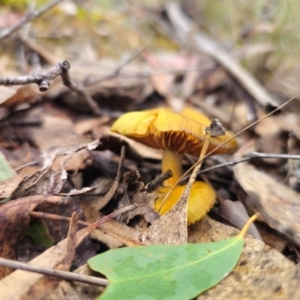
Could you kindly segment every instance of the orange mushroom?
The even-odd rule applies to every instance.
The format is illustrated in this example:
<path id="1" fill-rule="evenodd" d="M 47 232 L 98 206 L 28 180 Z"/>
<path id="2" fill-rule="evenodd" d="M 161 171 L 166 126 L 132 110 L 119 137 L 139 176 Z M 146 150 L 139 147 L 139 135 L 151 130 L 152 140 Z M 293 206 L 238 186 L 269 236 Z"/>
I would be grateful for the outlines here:
<path id="1" fill-rule="evenodd" d="M 113 125 L 111 130 L 151 147 L 163 150 L 162 167 L 162 173 L 171 168 L 174 176 L 165 181 L 163 187 L 157 191 L 158 197 L 155 204 L 155 209 L 158 210 L 166 193 L 182 176 L 182 156 L 186 153 L 193 155 L 199 155 L 205 139 L 206 128 L 210 125 L 210 121 L 206 116 L 191 109 L 186 109 L 180 114 L 174 112 L 166 108 L 161 108 L 157 109 L 149 110 L 138 112 L 133 112 L 127 113 L 120 117 Z M 203 217 L 212 206 L 215 200 L 215 194 L 213 189 L 207 184 L 203 182 L 195 182 L 192 187 L 188 205 L 188 223 L 193 223 Z M 162 206 L 159 212 L 162 214 L 169 210 L 179 199 L 185 186 L 176 186 Z M 212 151 L 233 135 L 227 131 L 223 136 L 209 136 L 209 143 L 208 152 Z M 231 153 L 235 151 L 237 147 L 236 139 L 233 139 L 219 148 L 212 154 Z"/>

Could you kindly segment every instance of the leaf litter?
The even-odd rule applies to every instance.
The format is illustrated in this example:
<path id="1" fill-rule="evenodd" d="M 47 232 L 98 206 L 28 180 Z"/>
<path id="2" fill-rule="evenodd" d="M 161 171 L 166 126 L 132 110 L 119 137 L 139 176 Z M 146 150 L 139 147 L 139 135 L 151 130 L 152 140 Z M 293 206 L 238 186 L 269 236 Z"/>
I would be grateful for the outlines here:
<path id="1" fill-rule="evenodd" d="M 14 87 L 1 86 L 0 131 L 0 151 L 5 156 L 4 171 L 11 175 L 1 178 L 0 234 L 1 256 L 54 268 L 59 265 L 64 269 L 73 271 L 80 266 L 84 267 L 88 259 L 98 253 L 108 253 L 108 249 L 157 243 L 199 243 L 223 240 L 238 233 L 222 223 L 229 223 L 240 229 L 247 217 L 257 211 L 261 214 L 259 226 L 252 229 L 253 235 L 272 245 L 281 244 L 276 250 L 246 235 L 244 250 L 236 268 L 218 285 L 198 297 L 201 299 L 245 299 L 258 298 L 263 299 L 297 299 L 297 283 L 299 276 L 296 266 L 300 244 L 297 220 L 299 169 L 297 160 L 259 158 L 196 177 L 213 186 L 219 199 L 209 216 L 189 227 L 186 222 L 186 205 L 188 197 L 179 202 L 161 218 L 154 210 L 155 193 L 147 190 L 147 184 L 160 176 L 161 151 L 153 149 L 111 132 L 110 128 L 117 118 L 127 112 L 166 107 L 179 111 L 186 107 L 201 109 L 210 118 L 217 117 L 229 131 L 237 132 L 254 120 L 268 113 L 268 105 L 276 106 L 296 94 L 293 85 L 285 85 L 281 77 L 283 66 L 275 70 L 272 80 L 262 79 L 259 69 L 253 77 L 230 56 L 247 60 L 246 56 L 236 56 L 236 49 L 225 50 L 211 37 L 206 36 L 197 26 L 193 34 L 187 33 L 192 22 L 177 5 L 157 6 L 157 10 L 146 10 L 138 5 L 128 4 L 127 8 L 133 18 L 145 26 L 154 17 L 155 36 L 169 45 L 189 51 L 175 53 L 151 51 L 148 43 L 142 44 L 140 50 L 118 61 L 106 58 L 108 53 L 115 55 L 115 51 L 123 48 L 111 39 L 113 45 L 109 52 L 94 45 L 95 36 L 111 38 L 118 29 L 110 17 L 106 19 L 93 34 L 84 23 L 89 14 L 73 23 L 79 33 L 77 48 L 70 52 L 64 45 L 51 44 L 51 38 L 63 40 L 66 36 L 57 37 L 57 33 L 75 36 L 70 27 L 66 29 L 62 23 L 60 30 L 41 32 L 51 37 L 42 47 L 38 37 L 34 45 L 26 35 L 20 41 L 27 51 L 44 60 L 37 69 L 23 56 L 27 73 L 45 74 L 55 66 L 46 65 L 45 61 L 53 63 L 53 57 L 67 57 L 71 65 L 69 76 L 73 86 L 64 86 L 65 79 L 58 77 L 51 81 L 47 92 L 39 92 L 40 82 Z M 253 139 L 256 145 L 251 151 L 299 154 L 299 135 L 298 131 L 299 103 L 294 100 L 279 112 L 236 137 L 241 147 Z M 10 286 L 6 292 L 13 299 L 26 299 L 29 292 L 41 297 L 52 294 L 59 298 L 66 292 L 75 299 L 91 299 L 100 293 L 95 286 L 78 283 L 71 285 L 67 282 L 32 273 L 29 279 L 28 272 L 0 267 L 3 275 L 13 272 L 0 281 L 0 286 Z M 131 52 L 144 28 L 130 22 L 123 27 L 130 28 L 125 42 L 120 34 L 120 43 Z M 91 232 L 81 228 L 116 210 L 132 208 L 114 219 L 109 219 Z M 45 235 L 56 244 L 47 250 L 45 245 L 36 243 L 28 234 L 38 219 L 42 225 L 32 233 Z M 235 156 L 217 156 L 204 159 L 203 168 L 222 162 L 242 158 L 246 152 L 239 151 Z M 10 52 L 0 59 L 1 76 L 22 75 L 7 64 L 7 59 L 15 61 Z M 48 15 L 31 25 L 41 31 L 40 25 L 50 18 L 62 18 L 57 12 L 50 10 Z M 196 158 L 187 155 L 183 157 L 184 172 L 195 162 Z M 4 50 L 19 47 L 9 39 L 1 42 Z M 97 105 L 96 110 L 85 101 L 88 94 Z M 73 3 L 75 9 L 81 8 L 84 15 L 89 9 Z M 156 188 L 164 184 L 164 179 L 159 179 Z M 74 235 L 77 227 L 78 222 L 77 243 Z M 165 36 L 166 29 L 174 34 Z M 124 12 L 120 24 L 127 18 Z M 97 57 L 100 50 L 102 59 Z M 93 12 L 99 15 L 100 9 Z"/>

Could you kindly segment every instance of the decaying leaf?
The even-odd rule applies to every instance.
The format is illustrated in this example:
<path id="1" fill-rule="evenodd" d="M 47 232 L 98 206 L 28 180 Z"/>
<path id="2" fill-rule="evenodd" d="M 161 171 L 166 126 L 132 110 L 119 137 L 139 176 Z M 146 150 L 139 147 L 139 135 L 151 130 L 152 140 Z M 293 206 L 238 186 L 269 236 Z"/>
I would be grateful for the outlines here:
<path id="1" fill-rule="evenodd" d="M 229 223 L 239 229 L 242 229 L 243 226 L 247 220 L 248 220 L 249 216 L 244 206 L 241 202 L 237 201 L 236 201 L 225 200 L 220 203 L 218 210 L 222 217 L 226 219 Z M 262 240 L 262 239 L 259 233 L 254 224 L 251 224 L 247 233 L 258 239 Z"/>
<path id="2" fill-rule="evenodd" d="M 17 270 L 12 273 L 0 281 L 0 289 L 2 294 L 3 292 L 8 299 L 24 299 L 24 297 L 28 299 L 28 294 L 30 290 L 34 289 L 40 280 L 45 280 L 49 282 L 50 279 L 41 274 L 35 273 L 30 273 L 21 270 Z M 67 250 L 69 239 L 64 239 L 56 245 L 50 248 L 37 257 L 31 261 L 32 264 L 44 267 L 50 268 L 54 268 L 63 261 L 66 257 Z M 90 228 L 86 228 L 81 230 L 76 233 L 76 243 L 72 245 L 74 250 L 90 232 L 92 230 Z M 47 296 L 43 293 L 34 295 L 42 297 L 37 299 L 45 299 Z M 45 281 L 44 284 L 39 285 L 40 293 L 45 287 Z"/>
<path id="3" fill-rule="evenodd" d="M 48 229 L 45 223 L 40 219 L 38 219 L 33 222 L 30 225 L 25 235 L 30 236 L 30 237 L 35 244 L 46 248 L 53 246 L 54 242 L 54 240 L 49 233 Z"/>
<path id="4" fill-rule="evenodd" d="M 27 103 L 32 103 L 36 101 L 41 98 L 41 92 L 39 92 L 38 86 L 35 84 L 31 84 L 29 85 L 21 86 L 15 93 L 8 98 L 7 99 L 3 99 L 1 103 L 0 104 L 1 107 L 9 108 L 20 104 Z"/>
<path id="5" fill-rule="evenodd" d="M 188 196 L 182 197 L 179 200 L 167 213 L 162 216 L 141 234 L 140 239 L 146 245 L 163 243 L 164 244 L 179 244 L 186 243 L 187 239 L 187 210 Z"/>
<path id="6" fill-rule="evenodd" d="M 119 247 L 124 244 L 133 246 L 134 245 L 141 245 L 139 238 L 140 232 L 126 225 L 112 219 L 107 221 L 100 226 L 91 233 L 91 237 L 95 239 L 105 243 L 111 248 L 115 248 Z M 99 219 L 103 216 L 86 203 L 80 203 L 83 208 L 84 214 L 86 220 L 91 223 Z"/>
<path id="7" fill-rule="evenodd" d="M 297 244 L 300 245 L 300 224 L 298 216 L 300 213 L 300 194 L 294 191 L 271 177 L 265 173 L 259 171 L 254 167 L 246 163 L 241 163 L 234 166 L 234 173 L 236 178 L 248 195 L 248 197 L 245 202 L 247 206 L 255 209 L 260 213 L 263 220 L 273 228 L 287 236 L 290 239 Z M 240 150 L 235 156 L 236 159 L 242 156 Z"/>
<path id="8" fill-rule="evenodd" d="M 1 181 L 0 184 L 0 197 L 1 199 L 10 197 L 17 188 L 24 178 L 23 176 L 17 175 L 15 177 L 5 180 Z"/>
<path id="9" fill-rule="evenodd" d="M 0 255 L 1 257 L 14 259 L 15 257 L 16 246 L 22 239 L 26 233 L 29 225 L 30 217 L 29 213 L 37 207 L 42 204 L 59 204 L 64 203 L 66 199 L 65 197 L 48 195 L 38 195 L 36 196 L 31 196 L 8 202 L 0 206 Z M 12 271 L 4 268 L 0 268 L 0 277 L 2 278 Z"/>
<path id="10" fill-rule="evenodd" d="M 73 213 L 70 224 L 68 233 L 67 242 L 64 250 L 62 247 L 62 256 L 53 267 L 54 268 L 59 270 L 68 271 L 74 259 L 75 255 L 75 251 L 78 244 L 77 241 L 77 233 L 76 235 L 78 217 L 77 213 Z M 43 299 L 48 297 L 49 293 L 57 287 L 59 283 L 59 279 L 46 276 L 43 276 L 31 286 L 26 288 L 28 289 L 22 296 L 22 298 L 31 297 L 34 299 Z"/>
<path id="11" fill-rule="evenodd" d="M 67 179 L 67 174 L 66 170 L 70 160 L 74 157 L 75 153 L 85 148 L 91 150 L 95 149 L 99 145 L 100 141 L 98 140 L 90 142 L 81 142 L 78 140 L 73 142 L 73 144 L 65 145 L 60 147 L 56 147 L 48 150 L 43 153 L 43 166 L 39 171 L 23 180 L 14 193 L 15 198 L 22 196 L 34 194 L 52 194 L 59 193 Z"/>

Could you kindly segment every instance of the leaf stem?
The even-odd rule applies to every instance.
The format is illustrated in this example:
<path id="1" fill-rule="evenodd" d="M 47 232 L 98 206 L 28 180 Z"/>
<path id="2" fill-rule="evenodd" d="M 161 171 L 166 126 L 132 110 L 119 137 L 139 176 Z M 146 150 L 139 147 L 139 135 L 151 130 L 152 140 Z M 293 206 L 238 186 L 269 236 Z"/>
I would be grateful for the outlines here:
<path id="1" fill-rule="evenodd" d="M 251 224 L 258 219 L 259 215 L 259 213 L 254 214 L 252 217 L 249 218 L 240 232 L 237 236 L 243 238 L 244 238 L 244 237 L 248 230 Z"/>

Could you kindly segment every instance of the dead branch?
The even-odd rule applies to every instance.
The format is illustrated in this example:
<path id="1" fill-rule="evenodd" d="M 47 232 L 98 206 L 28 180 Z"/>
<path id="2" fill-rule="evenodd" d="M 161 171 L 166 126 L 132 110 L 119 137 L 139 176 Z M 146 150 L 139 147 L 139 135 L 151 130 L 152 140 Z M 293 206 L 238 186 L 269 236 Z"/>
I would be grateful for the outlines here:
<path id="1" fill-rule="evenodd" d="M 254 126 L 260 122 L 276 112 L 281 110 L 282 108 L 295 99 L 295 97 L 292 97 L 284 103 L 279 106 L 258 120 L 250 124 L 235 134 L 233 136 L 222 143 L 213 150 L 208 153 L 204 156 L 202 160 L 199 160 L 188 170 L 185 172 L 181 178 L 175 185 L 179 183 L 183 178 L 186 178 L 186 175 L 196 166 L 200 163 L 201 163 L 203 159 L 207 158 L 208 156 L 231 140 L 247 130 L 253 126 Z"/>
<path id="2" fill-rule="evenodd" d="M 142 53 L 145 49 L 146 48 L 141 48 L 136 51 L 128 56 L 120 62 L 116 69 L 110 74 L 108 74 L 102 77 L 91 82 L 88 82 L 87 86 L 89 86 L 100 83 L 101 82 L 112 79 L 118 76 L 124 67 L 129 64 Z"/>
<path id="3" fill-rule="evenodd" d="M 166 8 L 168 16 L 181 43 L 186 44 L 191 40 L 196 49 L 207 54 L 216 60 L 250 95 L 259 103 L 264 106 L 269 105 L 276 107 L 280 104 L 265 90 L 263 86 L 244 69 L 238 65 L 226 51 L 215 41 L 206 35 L 197 28 L 197 33 L 193 34 L 193 25 L 191 21 L 183 12 L 180 8 L 178 3 L 173 2 L 168 4 Z"/>
<path id="4" fill-rule="evenodd" d="M 88 93 L 85 88 L 83 84 L 76 84 L 71 78 L 68 71 L 70 68 L 70 66 L 69 62 L 65 61 L 64 60 L 63 64 L 68 64 L 69 68 L 64 68 L 62 74 L 61 74 L 63 82 L 63 84 L 76 93 L 80 96 L 82 96 L 85 101 L 89 106 L 95 115 L 100 115 L 102 114 L 97 104 Z"/>
<path id="5" fill-rule="evenodd" d="M 19 34 L 18 38 L 21 42 L 23 44 L 27 47 L 34 51 L 36 53 L 50 64 L 52 65 L 56 63 L 59 59 L 58 59 L 49 51 L 45 48 L 35 42 L 31 41 L 30 39 L 20 35 Z"/>
<path id="6" fill-rule="evenodd" d="M 59 76 L 63 76 L 63 73 L 67 73 L 71 66 L 70 66 L 69 62 L 65 61 L 59 63 L 53 67 L 48 71 L 42 74 L 37 74 L 35 73 L 31 75 L 21 76 L 9 78 L 10 77 L 0 77 L 0 85 L 21 85 L 35 83 L 39 86 L 39 90 L 42 92 L 46 92 L 49 89 L 50 83 L 53 79 Z"/>
<path id="7" fill-rule="evenodd" d="M 94 223 L 90 223 L 80 220 L 78 220 L 78 224 L 85 226 L 91 226 L 96 228 L 97 227 L 109 220 L 115 218 L 115 217 L 131 210 L 135 209 L 137 206 L 136 204 L 132 204 L 127 206 L 126 206 L 119 209 L 113 212 L 106 216 L 104 216 L 100 219 Z M 29 213 L 31 217 L 37 218 L 41 218 L 50 220 L 59 221 L 65 221 L 70 222 L 72 218 L 53 214 L 37 211 L 33 211 Z"/>
<path id="8" fill-rule="evenodd" d="M 157 177 L 148 183 L 142 190 L 147 192 L 148 193 L 149 193 L 155 190 L 161 185 L 162 185 L 163 181 L 164 181 L 172 177 L 173 175 L 171 170 L 167 170 L 166 172 L 161 174 Z"/>
<path id="9" fill-rule="evenodd" d="M 71 90 L 75 92 L 79 95 L 82 96 L 93 112 L 93 113 L 97 115 L 101 115 L 101 111 L 96 103 L 92 98 L 87 92 L 82 84 L 76 84 L 71 78 L 69 72 L 71 66 L 69 62 L 65 60 L 59 63 L 53 67 L 48 71 L 42 74 L 35 74 L 29 75 L 10 78 L 8 77 L 0 77 L 0 85 L 19 85 L 35 83 L 39 86 L 39 90 L 42 92 L 46 92 L 49 88 L 51 81 L 58 76 L 62 77 L 63 84 Z"/>
<path id="10" fill-rule="evenodd" d="M 232 167 L 237 164 L 243 162 L 248 161 L 255 158 L 280 158 L 285 159 L 300 160 L 300 155 L 280 154 L 263 153 L 257 152 L 253 152 L 238 160 L 233 161 L 220 164 L 200 171 L 196 174 L 201 174 L 214 170 L 224 167 L 232 166 Z"/>
<path id="11" fill-rule="evenodd" d="M 26 24 L 39 17 L 47 11 L 61 2 L 65 1 L 63 0 L 54 0 L 43 6 L 40 10 L 34 11 L 29 13 L 21 19 L 18 23 L 13 26 L 9 28 L 3 29 L 0 33 L 0 41 L 5 39 L 7 38 Z"/>
<path id="12" fill-rule="evenodd" d="M 14 269 L 19 269 L 30 272 L 51 276 L 67 280 L 77 281 L 85 283 L 103 286 L 107 286 L 108 284 L 108 280 L 91 276 L 82 275 L 70 272 L 55 270 L 57 269 L 52 269 L 33 265 L 3 258 L 0 258 L 0 266 L 9 268 Z"/>

